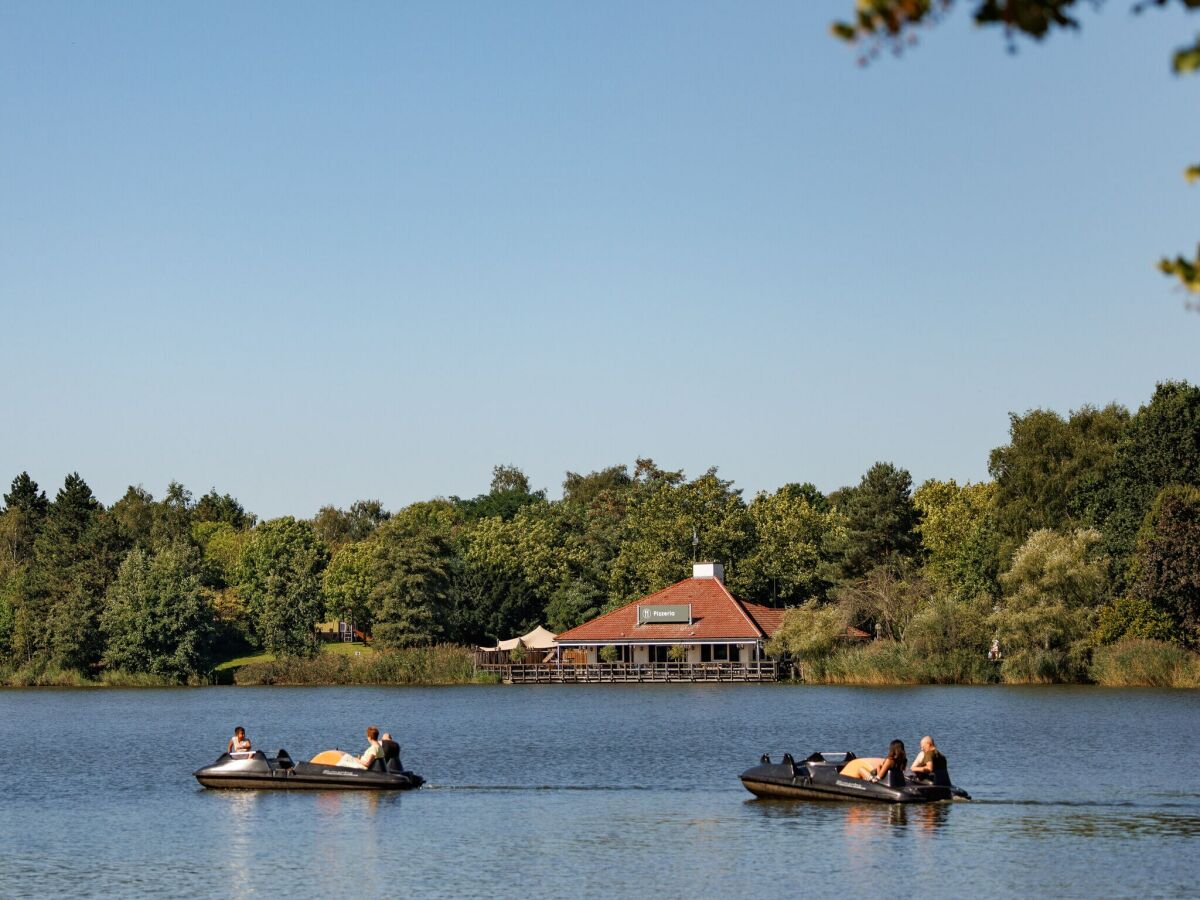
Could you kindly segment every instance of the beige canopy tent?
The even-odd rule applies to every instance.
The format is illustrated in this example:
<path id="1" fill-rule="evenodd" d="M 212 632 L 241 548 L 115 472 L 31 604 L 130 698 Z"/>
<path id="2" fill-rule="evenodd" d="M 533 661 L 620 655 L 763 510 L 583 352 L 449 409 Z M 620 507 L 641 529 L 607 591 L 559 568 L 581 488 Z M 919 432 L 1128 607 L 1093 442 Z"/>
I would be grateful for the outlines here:
<path id="1" fill-rule="evenodd" d="M 516 648 L 519 641 L 527 650 L 549 650 L 556 647 L 556 635 L 539 625 L 525 635 L 507 640 L 501 640 L 496 647 L 480 647 L 480 651 L 489 652 L 499 651 L 510 652 Z"/>

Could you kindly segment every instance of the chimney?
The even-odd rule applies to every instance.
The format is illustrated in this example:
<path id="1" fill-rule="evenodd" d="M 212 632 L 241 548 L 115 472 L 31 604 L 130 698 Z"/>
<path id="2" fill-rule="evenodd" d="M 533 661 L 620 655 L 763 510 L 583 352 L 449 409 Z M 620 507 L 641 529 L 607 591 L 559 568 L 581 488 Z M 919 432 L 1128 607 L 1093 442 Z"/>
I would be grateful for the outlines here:
<path id="1" fill-rule="evenodd" d="M 724 569 L 722 564 L 718 562 L 697 562 L 693 564 L 693 578 L 714 578 L 723 583 L 724 581 Z"/>

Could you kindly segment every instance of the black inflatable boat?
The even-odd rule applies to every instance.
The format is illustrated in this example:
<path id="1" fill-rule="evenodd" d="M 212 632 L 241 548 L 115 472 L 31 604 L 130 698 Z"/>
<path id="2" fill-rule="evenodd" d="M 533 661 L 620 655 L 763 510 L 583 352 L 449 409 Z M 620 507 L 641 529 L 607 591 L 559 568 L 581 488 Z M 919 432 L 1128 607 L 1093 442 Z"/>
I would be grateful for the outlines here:
<path id="1" fill-rule="evenodd" d="M 951 784 L 947 776 L 938 784 L 898 772 L 889 772 L 878 782 L 871 781 L 864 765 L 853 765 L 858 759 L 852 752 L 817 752 L 797 764 L 789 753 L 784 755 L 781 762 L 775 763 L 765 753 L 758 765 L 743 772 L 740 777 L 744 786 L 757 797 L 769 799 L 788 799 L 872 801 L 890 803 L 926 803 L 959 799 L 970 800 L 969 794 Z"/>
<path id="2" fill-rule="evenodd" d="M 319 754 L 310 762 L 293 762 L 286 750 L 281 750 L 272 758 L 259 751 L 248 755 L 223 753 L 212 765 L 197 770 L 194 775 L 200 784 L 207 788 L 345 790 L 406 790 L 419 788 L 425 781 L 422 777 L 402 768 L 398 760 L 392 760 L 386 765 L 378 759 L 370 769 L 330 764 L 324 758 L 341 756 L 330 751 Z"/>

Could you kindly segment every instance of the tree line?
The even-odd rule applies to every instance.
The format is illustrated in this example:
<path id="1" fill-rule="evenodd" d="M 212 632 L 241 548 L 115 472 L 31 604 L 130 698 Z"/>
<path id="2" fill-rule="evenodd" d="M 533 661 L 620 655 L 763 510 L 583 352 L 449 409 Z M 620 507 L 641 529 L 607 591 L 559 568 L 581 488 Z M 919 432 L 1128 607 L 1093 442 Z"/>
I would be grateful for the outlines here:
<path id="1" fill-rule="evenodd" d="M 236 498 L 213 489 L 198 499 L 176 482 L 158 499 L 138 485 L 106 508 L 77 473 L 68 476 L 52 500 L 25 472 L 13 479 L 0 512 L 0 665 L 11 671 L 51 667 L 91 674 L 108 670 L 184 680 L 201 676 L 220 658 L 251 647 L 290 657 L 316 653 L 315 625 L 333 619 L 351 619 L 382 648 L 493 642 L 543 623 L 557 632 L 686 577 L 693 557 L 723 561 L 731 591 L 738 597 L 792 609 L 775 647 L 779 652 L 815 652 L 849 623 L 936 655 L 962 651 L 980 656 L 996 636 L 1010 655 L 1069 672 L 1095 647 L 1130 637 L 1151 638 L 1194 649 L 1200 641 L 1200 387 L 1168 381 L 1135 414 L 1120 406 L 1085 407 L 1065 415 L 1042 409 L 1011 415 L 1008 443 L 990 452 L 988 481 L 968 485 L 935 478 L 915 487 L 907 470 L 883 461 L 872 466 L 856 484 L 825 494 L 809 483 L 791 483 L 748 499 L 713 467 L 693 479 L 645 459 L 584 474 L 566 473 L 561 500 L 549 500 L 516 466 L 496 466 L 489 492 L 470 498 L 437 498 L 388 512 L 376 499 L 320 509 L 310 520 L 285 517 L 259 522 Z"/>

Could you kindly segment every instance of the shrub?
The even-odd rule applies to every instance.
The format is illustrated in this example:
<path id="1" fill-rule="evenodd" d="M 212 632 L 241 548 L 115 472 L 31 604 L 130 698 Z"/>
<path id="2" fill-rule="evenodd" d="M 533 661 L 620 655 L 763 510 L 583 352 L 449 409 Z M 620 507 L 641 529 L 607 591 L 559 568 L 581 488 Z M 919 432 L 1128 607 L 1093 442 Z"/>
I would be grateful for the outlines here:
<path id="1" fill-rule="evenodd" d="M 1178 625 L 1171 615 L 1156 606 L 1148 600 L 1137 596 L 1125 596 L 1104 607 L 1100 611 L 1094 638 L 1097 644 L 1109 644 L 1125 638 L 1140 638 L 1158 641 L 1177 641 L 1182 635 Z"/>
<path id="2" fill-rule="evenodd" d="M 837 605 L 810 600 L 785 612 L 780 627 L 767 645 L 766 653 L 774 658 L 789 654 L 802 657 L 806 662 L 818 659 L 832 652 L 839 637 L 844 634 L 847 622 L 844 611 Z"/>

